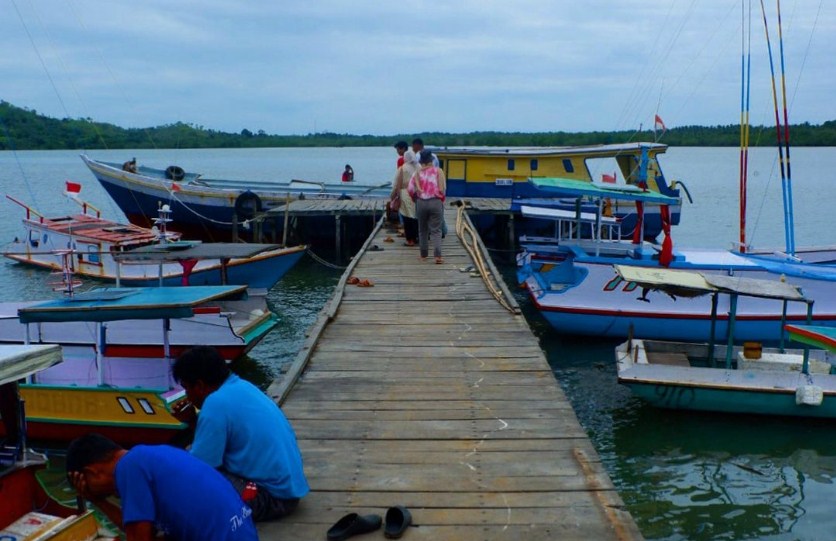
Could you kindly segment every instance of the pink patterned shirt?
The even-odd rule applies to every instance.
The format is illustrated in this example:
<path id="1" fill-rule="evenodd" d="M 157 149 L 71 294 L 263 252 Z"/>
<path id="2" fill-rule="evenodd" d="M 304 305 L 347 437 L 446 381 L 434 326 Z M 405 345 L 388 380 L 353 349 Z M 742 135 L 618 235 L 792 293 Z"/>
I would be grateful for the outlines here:
<path id="1" fill-rule="evenodd" d="M 446 179 L 443 170 L 434 166 L 425 168 L 421 168 L 410 179 L 408 187 L 408 191 L 411 196 L 426 200 L 438 198 L 443 201 L 445 197 Z"/>

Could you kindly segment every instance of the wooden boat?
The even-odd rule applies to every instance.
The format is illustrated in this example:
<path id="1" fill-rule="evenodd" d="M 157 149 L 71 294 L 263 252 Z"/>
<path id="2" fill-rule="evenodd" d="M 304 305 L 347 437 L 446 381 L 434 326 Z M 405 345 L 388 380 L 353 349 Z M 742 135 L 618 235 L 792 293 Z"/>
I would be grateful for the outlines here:
<path id="1" fill-rule="evenodd" d="M 202 243 L 198 241 L 180 241 L 180 234 L 167 231 L 166 224 L 171 221 L 168 206 L 158 207 L 157 230 L 102 219 L 99 210 L 84 202 L 81 214 L 48 218 L 26 205 L 8 196 L 6 197 L 26 209 L 23 224 L 25 234 L 7 246 L 2 255 L 17 262 L 59 272 L 63 269 L 62 255 L 71 250 L 71 268 L 75 275 L 109 281 L 128 286 L 165 285 L 205 285 L 242 284 L 257 289 L 270 289 L 305 253 L 305 246 L 285 248 L 270 244 Z"/>
<path id="2" fill-rule="evenodd" d="M 645 290 L 615 274 L 612 269 L 613 265 L 659 270 L 670 269 L 692 270 L 719 276 L 735 276 L 779 282 L 789 277 L 805 291 L 805 295 L 817 302 L 816 325 L 836 326 L 836 266 L 827 263 L 833 261 L 836 250 L 824 249 L 797 253 L 800 258 L 809 257 L 809 262 L 790 260 L 772 254 L 719 250 L 692 250 L 674 249 L 671 240 L 660 245 L 639 240 L 643 235 L 631 241 L 620 240 L 617 234 L 607 235 L 608 228 L 619 227 L 602 213 L 604 199 L 611 199 L 665 205 L 665 197 L 647 192 L 613 191 L 575 186 L 576 196 L 594 201 L 592 213 L 556 213 L 550 209 L 524 208 L 522 212 L 553 220 L 553 237 L 527 237 L 520 240 L 525 249 L 518 258 L 518 281 L 526 287 L 534 305 L 558 333 L 626 338 L 631 327 L 638 337 L 673 340 L 705 340 L 710 329 L 709 301 L 706 297 L 682 298 L 654 290 Z M 771 299 L 747 297 L 740 300 L 738 325 L 735 333 L 739 340 L 764 340 L 780 334 L 781 303 Z M 717 318 L 718 332 L 724 332 L 728 323 L 728 305 L 723 305 Z M 806 315 L 800 307 L 791 305 L 787 318 L 795 323 L 805 320 Z M 577 232 L 585 228 L 594 231 L 590 238 L 579 238 Z"/>
<path id="3" fill-rule="evenodd" d="M 122 170 L 121 165 L 97 160 L 82 154 L 81 158 L 131 223 L 147 227 L 151 226 L 160 201 L 165 202 L 177 216 L 180 229 L 196 238 L 206 238 L 207 230 L 228 233 L 246 223 L 257 214 L 300 198 L 333 199 L 388 198 L 391 186 L 390 182 L 376 186 L 363 185 L 355 182 L 323 183 L 295 180 L 287 182 L 262 182 L 256 181 L 209 179 L 197 173 L 186 172 L 178 166 L 170 166 L 164 170 L 140 165 L 135 173 Z"/>
<path id="4" fill-rule="evenodd" d="M 627 143 L 585 146 L 517 148 L 433 148 L 447 177 L 447 195 L 451 197 L 474 197 L 507 198 L 512 200 L 511 210 L 518 213 L 522 204 L 573 212 L 577 202 L 570 190 L 564 191 L 546 188 L 528 179 L 559 178 L 589 185 L 600 184 L 606 186 L 628 188 L 641 186 L 647 191 L 670 198 L 670 223 L 675 226 L 679 223 L 681 211 L 681 182 L 667 182 L 658 159 L 667 149 L 667 145 L 656 143 Z M 631 237 L 636 224 L 636 211 L 635 206 L 614 201 L 610 209 L 612 216 L 621 220 L 624 234 Z M 649 206 L 644 213 L 644 232 L 647 238 L 655 238 L 662 230 L 658 206 Z M 534 235 L 545 224 L 534 218 L 524 218 L 516 227 Z M 594 210 L 584 204 L 585 213 Z"/>
<path id="5" fill-rule="evenodd" d="M 0 343 L 55 343 L 67 346 L 81 346 L 96 347 L 107 355 L 133 357 L 158 357 L 172 350 L 176 355 L 195 344 L 214 346 L 225 358 L 234 359 L 245 353 L 262 339 L 277 324 L 277 317 L 267 308 L 265 295 L 249 294 L 214 298 L 193 309 L 191 317 L 181 317 L 169 322 L 165 336 L 159 333 L 158 326 L 144 318 L 117 318 L 101 328 L 84 319 L 65 318 L 61 320 L 40 322 L 33 328 L 20 326 L 20 312 L 41 304 L 37 301 L 0 303 Z M 69 261 L 72 253 L 67 251 L 63 255 L 61 279 L 53 289 L 62 292 L 72 298 L 81 284 L 75 278 Z M 105 331 L 109 339 L 101 344 L 100 335 Z M 161 291 L 169 289 L 155 288 Z"/>
<path id="6" fill-rule="evenodd" d="M 812 301 L 801 293 L 801 289 L 785 282 L 722 277 L 701 273 L 667 270 L 652 270 L 618 266 L 616 270 L 624 280 L 636 283 L 641 287 L 659 289 L 682 295 L 710 295 L 713 300 L 712 322 L 716 319 L 719 294 L 731 298 L 730 320 L 723 346 L 715 343 L 715 326 L 707 343 L 657 341 L 645 339 L 630 339 L 615 348 L 619 382 L 629 387 L 633 393 L 655 406 L 664 408 L 824 418 L 836 418 L 836 378 L 832 366 L 836 358 L 824 351 L 791 351 L 784 348 L 783 320 L 775 339 L 781 346 L 777 348 L 762 348 L 761 344 L 745 344 L 744 348 L 734 347 L 737 298 L 750 297 L 767 298 L 782 303 L 795 302 L 806 306 L 807 321 L 812 321 Z"/>
<path id="7" fill-rule="evenodd" d="M 61 348 L 54 345 L 12 346 L 0 346 L 0 415 L 5 436 L 0 449 L 0 539 L 34 539 L 35 535 L 50 531 L 52 535 L 38 538 L 56 541 L 64 541 L 96 538 L 98 526 L 92 512 L 78 510 L 51 499 L 36 476 L 48 466 L 47 457 L 30 449 L 27 444 L 24 416 L 24 402 L 19 394 L 18 381 L 30 377 L 61 362 Z"/>
<path id="8" fill-rule="evenodd" d="M 219 299 L 246 296 L 246 288 L 242 286 L 195 286 L 167 288 L 102 288 L 75 294 L 70 298 L 35 304 L 19 309 L 19 320 L 27 327 L 46 323 L 85 322 L 95 325 L 98 339 L 94 347 L 64 347 L 63 362 L 38 373 L 29 382 L 20 385 L 20 392 L 26 403 L 27 435 L 34 440 L 68 441 L 86 432 L 97 431 L 124 445 L 168 442 L 186 427 L 169 414 L 169 405 L 184 393 L 172 380 L 170 372 L 172 353 L 169 341 L 169 327 L 171 321 L 194 316 L 195 308 Z M 112 322 L 125 320 L 145 320 L 156 324 L 163 343 L 163 355 L 159 357 L 125 357 L 108 354 L 106 326 Z"/>

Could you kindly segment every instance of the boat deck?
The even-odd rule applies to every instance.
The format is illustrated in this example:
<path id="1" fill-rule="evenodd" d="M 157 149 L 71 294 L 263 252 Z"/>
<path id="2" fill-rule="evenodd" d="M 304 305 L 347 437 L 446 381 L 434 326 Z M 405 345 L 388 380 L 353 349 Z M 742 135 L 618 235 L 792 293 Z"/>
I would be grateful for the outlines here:
<path id="1" fill-rule="evenodd" d="M 404 246 L 404 242 L 379 224 L 348 268 L 288 372 L 267 391 L 281 405 L 295 429 L 312 490 L 294 514 L 279 521 L 258 525 L 264 539 L 323 539 L 329 527 L 348 512 L 384 515 L 388 507 L 400 504 L 412 510 L 413 524 L 404 538 L 474 540 L 478 539 L 577 540 L 642 539 L 552 372 L 537 341 L 501 280 L 492 287 L 506 294 L 508 310 L 497 301 L 481 278 L 468 269 L 476 263 L 455 233 L 456 209 L 448 207 L 445 217 L 451 232 L 443 242 L 444 264 L 418 260 L 418 248 Z M 373 288 L 347 284 L 348 277 L 372 280 Z M 499 276 L 486 257 L 490 276 Z"/>

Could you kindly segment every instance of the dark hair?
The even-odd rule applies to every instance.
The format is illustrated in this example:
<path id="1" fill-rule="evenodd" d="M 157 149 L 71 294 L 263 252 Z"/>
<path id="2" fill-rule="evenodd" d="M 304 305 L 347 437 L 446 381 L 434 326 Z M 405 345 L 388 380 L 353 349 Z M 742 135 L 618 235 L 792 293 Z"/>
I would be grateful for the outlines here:
<path id="1" fill-rule="evenodd" d="M 408 145 L 406 141 L 401 140 L 396 143 L 395 142 L 394 148 L 399 149 L 407 149 Z"/>
<path id="2" fill-rule="evenodd" d="M 419 163 L 423 164 L 432 163 L 433 161 L 433 155 L 431 151 L 426 149 L 422 150 L 421 150 L 420 154 Z"/>
<path id="3" fill-rule="evenodd" d="M 71 442 L 67 451 L 66 462 L 66 472 L 82 471 L 88 465 L 105 462 L 111 458 L 115 452 L 123 448 L 111 440 L 97 433 L 89 433 L 75 439 Z"/>
<path id="4" fill-rule="evenodd" d="M 423 146 L 424 144 L 423 140 L 420 138 L 415 138 L 414 140 L 413 138 L 412 144 L 415 145 L 417 144 Z"/>
<path id="5" fill-rule="evenodd" d="M 215 348 L 207 346 L 196 346 L 182 353 L 175 361 L 172 368 L 172 377 L 179 383 L 193 385 L 199 380 L 210 386 L 220 386 L 229 375 L 230 371 L 225 361 Z"/>

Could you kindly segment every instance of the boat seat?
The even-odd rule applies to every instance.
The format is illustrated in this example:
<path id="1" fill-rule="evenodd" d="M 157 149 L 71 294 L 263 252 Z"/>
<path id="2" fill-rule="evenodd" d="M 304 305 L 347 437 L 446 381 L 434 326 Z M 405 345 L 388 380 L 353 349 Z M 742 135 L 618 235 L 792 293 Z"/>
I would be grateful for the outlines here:
<path id="1" fill-rule="evenodd" d="M 653 364 L 673 366 L 690 367 L 690 363 L 686 354 L 685 353 L 669 352 L 654 352 L 647 355 L 648 363 Z"/>

